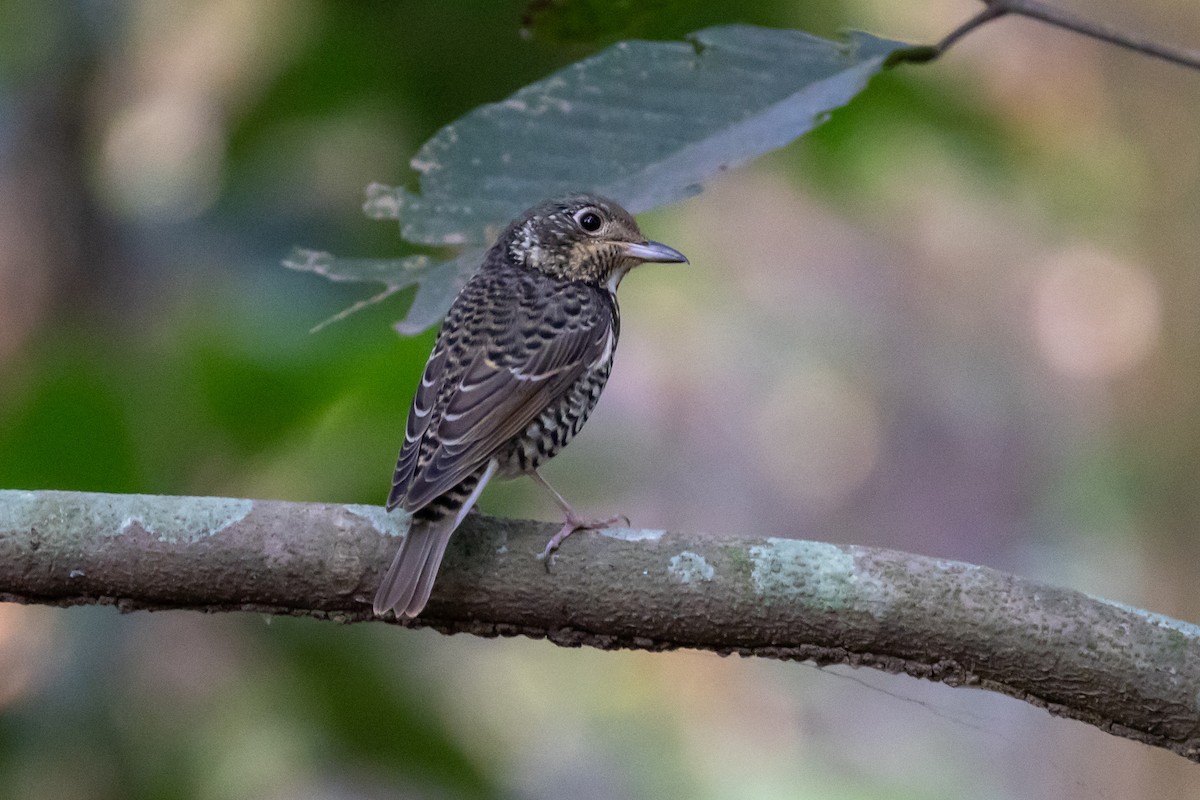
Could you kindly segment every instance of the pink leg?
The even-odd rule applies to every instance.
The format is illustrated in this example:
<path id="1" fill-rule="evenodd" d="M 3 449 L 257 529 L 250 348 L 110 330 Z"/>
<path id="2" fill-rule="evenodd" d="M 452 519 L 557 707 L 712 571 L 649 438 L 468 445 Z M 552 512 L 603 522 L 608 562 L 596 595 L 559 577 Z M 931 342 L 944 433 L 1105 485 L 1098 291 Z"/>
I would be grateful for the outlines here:
<path id="1" fill-rule="evenodd" d="M 564 515 L 564 524 L 556 534 L 550 539 L 542 553 L 538 556 L 539 560 L 545 560 L 559 547 L 564 540 L 578 530 L 604 528 L 622 521 L 625 526 L 631 525 L 628 517 L 621 515 L 600 519 L 586 520 L 580 517 L 570 504 L 542 477 L 538 471 L 534 470 L 531 474 L 532 478 L 551 493 L 562 510 Z"/>

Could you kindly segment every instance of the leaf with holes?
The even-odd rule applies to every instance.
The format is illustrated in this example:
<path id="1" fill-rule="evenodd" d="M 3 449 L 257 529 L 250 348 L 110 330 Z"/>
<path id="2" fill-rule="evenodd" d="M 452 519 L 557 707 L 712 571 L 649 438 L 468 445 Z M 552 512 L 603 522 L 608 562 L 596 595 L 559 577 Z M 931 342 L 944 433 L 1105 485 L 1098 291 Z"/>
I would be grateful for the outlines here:
<path id="1" fill-rule="evenodd" d="M 554 73 L 498 103 L 480 106 L 442 129 L 420 148 L 411 164 L 420 174 L 420 193 L 376 184 L 369 188 L 364 210 L 374 218 L 399 220 L 402 238 L 419 245 L 485 247 L 516 214 L 547 197 L 566 191 L 592 191 L 612 197 L 636 214 L 695 194 L 713 176 L 791 142 L 825 120 L 830 112 L 851 100 L 884 65 L 889 55 L 910 45 L 854 32 L 846 42 L 829 41 L 799 31 L 732 25 L 700 30 L 683 42 L 625 41 Z M 428 295 L 399 326 L 407 332 L 436 320 L 453 299 L 453 291 L 424 284 L 462 279 L 462 257 L 455 262 L 397 262 L 396 275 L 384 280 L 372 261 L 332 270 L 348 280 L 351 274 L 370 275 L 389 286 L 419 282 Z M 430 308 L 435 302 L 444 304 L 435 316 Z"/>

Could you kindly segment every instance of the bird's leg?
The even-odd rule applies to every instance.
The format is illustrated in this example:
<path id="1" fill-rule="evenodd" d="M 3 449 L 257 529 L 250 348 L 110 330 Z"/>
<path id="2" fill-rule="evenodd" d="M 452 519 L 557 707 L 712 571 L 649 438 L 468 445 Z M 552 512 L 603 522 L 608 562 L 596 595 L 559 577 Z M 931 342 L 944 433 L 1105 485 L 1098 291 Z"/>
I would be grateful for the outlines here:
<path id="1" fill-rule="evenodd" d="M 530 474 L 532 478 L 552 494 L 564 515 L 564 523 L 558 532 L 550 539 L 542 553 L 538 555 L 538 560 L 545 560 L 559 547 L 564 540 L 578 530 L 604 528 L 622 521 L 625 526 L 630 526 L 629 518 L 621 514 L 609 518 L 588 520 L 581 518 L 578 514 L 562 495 L 549 484 L 535 468 Z"/>

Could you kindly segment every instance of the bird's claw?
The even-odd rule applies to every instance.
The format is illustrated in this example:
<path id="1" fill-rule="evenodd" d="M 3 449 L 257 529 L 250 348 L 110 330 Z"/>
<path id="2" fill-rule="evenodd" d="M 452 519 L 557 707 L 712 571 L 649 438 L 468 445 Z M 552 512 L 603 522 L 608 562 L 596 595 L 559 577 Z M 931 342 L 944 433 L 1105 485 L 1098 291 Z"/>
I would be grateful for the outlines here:
<path id="1" fill-rule="evenodd" d="M 537 559 L 543 561 L 548 571 L 551 561 L 551 557 L 565 539 L 581 527 L 573 521 L 567 521 L 560 529 L 547 543 L 542 552 L 537 555 Z"/>
<path id="2" fill-rule="evenodd" d="M 625 514 L 620 514 L 609 518 L 592 520 L 584 520 L 571 516 L 567 518 L 558 532 L 549 540 L 541 553 L 537 555 L 537 559 L 543 562 L 548 572 L 552 561 L 552 557 L 563 541 L 577 531 L 586 529 L 591 530 L 607 528 L 619 522 L 623 522 L 624 527 L 630 527 L 631 522 Z"/>

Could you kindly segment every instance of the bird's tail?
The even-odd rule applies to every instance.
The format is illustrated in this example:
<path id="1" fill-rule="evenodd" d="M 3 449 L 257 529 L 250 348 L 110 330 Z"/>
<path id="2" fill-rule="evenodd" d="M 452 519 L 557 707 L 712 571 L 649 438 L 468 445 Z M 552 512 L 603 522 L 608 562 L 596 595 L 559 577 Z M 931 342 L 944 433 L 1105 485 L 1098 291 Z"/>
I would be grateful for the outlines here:
<path id="1" fill-rule="evenodd" d="M 391 609 L 397 617 L 416 617 L 426 605 L 451 535 L 474 505 L 484 487 L 497 469 L 497 462 L 493 459 L 486 466 L 466 479 L 456 487 L 413 514 L 410 527 L 375 596 L 373 604 L 374 614 L 381 616 Z"/>
<path id="2" fill-rule="evenodd" d="M 415 617 L 426 605 L 449 540 L 457 524 L 455 516 L 448 516 L 435 520 L 422 519 L 419 515 L 413 518 L 411 526 L 375 596 L 373 606 L 376 616 L 392 609 L 398 617 Z"/>

